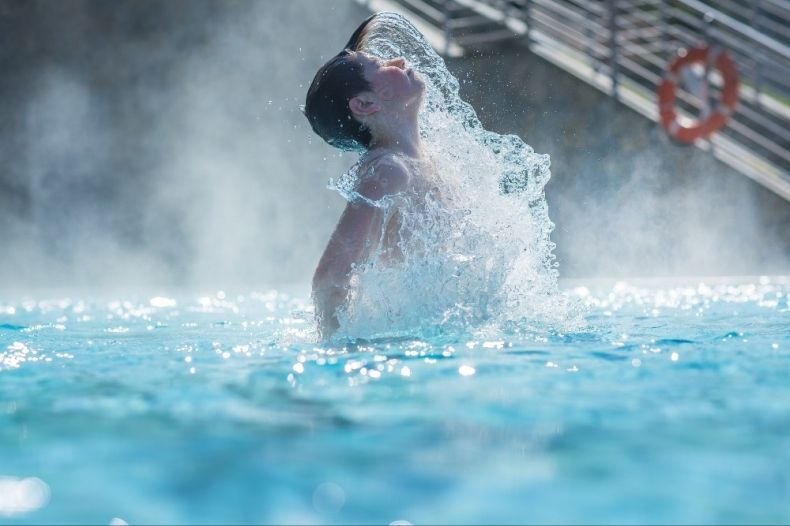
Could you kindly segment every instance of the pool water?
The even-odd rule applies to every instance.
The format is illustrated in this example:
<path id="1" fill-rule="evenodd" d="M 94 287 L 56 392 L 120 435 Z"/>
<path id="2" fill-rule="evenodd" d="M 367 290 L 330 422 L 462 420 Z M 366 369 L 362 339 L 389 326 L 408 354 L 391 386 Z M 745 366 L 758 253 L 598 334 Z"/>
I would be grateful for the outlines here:
<path id="1" fill-rule="evenodd" d="M 790 280 L 765 277 L 726 281 L 704 280 L 670 283 L 566 284 L 567 293 L 585 305 L 585 326 L 577 332 L 505 330 L 323 345 L 310 342 L 305 299 L 275 292 L 199 295 L 0 299 L 0 523 L 394 523 L 602 523 L 790 523 Z"/>

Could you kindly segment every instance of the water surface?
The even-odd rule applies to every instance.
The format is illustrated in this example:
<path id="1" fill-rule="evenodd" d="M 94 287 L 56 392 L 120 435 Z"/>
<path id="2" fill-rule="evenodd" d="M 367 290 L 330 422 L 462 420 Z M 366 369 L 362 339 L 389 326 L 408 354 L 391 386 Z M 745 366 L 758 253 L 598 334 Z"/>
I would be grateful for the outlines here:
<path id="1" fill-rule="evenodd" d="M 585 328 L 573 334 L 513 327 L 415 338 L 315 344 L 305 313 L 306 299 L 274 292 L 104 298 L 81 296 L 0 300 L 0 478 L 0 522 L 31 523 L 74 522 L 108 524 L 114 517 L 133 523 L 382 523 L 594 523 L 598 522 L 783 523 L 790 521 L 790 381 L 790 316 L 787 279 L 757 278 L 751 280 L 565 287 L 586 305 Z"/>

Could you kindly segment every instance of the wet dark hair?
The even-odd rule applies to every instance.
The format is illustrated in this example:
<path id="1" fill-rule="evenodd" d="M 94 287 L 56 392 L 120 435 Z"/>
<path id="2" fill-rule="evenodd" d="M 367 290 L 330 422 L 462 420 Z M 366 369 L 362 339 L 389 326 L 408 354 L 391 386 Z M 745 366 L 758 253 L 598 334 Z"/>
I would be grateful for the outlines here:
<path id="1" fill-rule="evenodd" d="M 372 139 L 370 132 L 361 122 L 354 118 L 349 106 L 350 100 L 359 94 L 372 88 L 365 77 L 363 66 L 353 54 L 361 46 L 370 23 L 377 15 L 373 15 L 360 24 L 354 32 L 343 50 L 328 61 L 318 70 L 307 92 L 304 112 L 314 132 L 332 146 L 347 151 L 364 151 L 369 147 Z"/>

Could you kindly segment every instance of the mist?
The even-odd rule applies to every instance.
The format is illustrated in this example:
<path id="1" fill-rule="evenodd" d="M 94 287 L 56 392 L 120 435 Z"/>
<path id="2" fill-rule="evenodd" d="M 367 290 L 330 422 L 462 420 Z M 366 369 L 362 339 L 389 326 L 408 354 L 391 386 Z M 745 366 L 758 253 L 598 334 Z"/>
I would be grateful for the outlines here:
<path id="1" fill-rule="evenodd" d="M 352 161 L 316 139 L 299 109 L 314 72 L 332 50 L 339 49 L 367 11 L 353 3 L 176 1 L 172 2 L 112 2 L 71 0 L 2 3 L 4 81 L 2 88 L 3 141 L 0 227 L 5 247 L 0 273 L 4 289 L 32 286 L 204 285 L 264 287 L 298 282 L 308 278 L 343 204 L 340 197 L 325 189 L 327 179 L 342 173 Z"/>
<path id="2" fill-rule="evenodd" d="M 356 156 L 338 153 L 315 136 L 299 110 L 316 69 L 340 48 L 368 11 L 354 2 L 279 1 L 235 2 L 199 0 L 137 1 L 66 0 L 6 1 L 0 2 L 0 95 L 0 234 L 3 240 L 0 282 L 3 291 L 61 287 L 296 287 L 307 291 L 311 274 L 343 206 L 343 198 L 325 188 L 327 180 L 344 172 Z M 609 101 L 606 97 L 516 46 L 506 45 L 485 54 L 450 61 L 449 67 L 463 79 L 462 94 L 472 102 L 485 125 L 498 132 L 518 133 L 539 152 L 551 154 L 553 179 L 546 188 L 562 277 L 790 273 L 790 208 L 785 201 L 695 149 L 669 144 L 654 124 Z"/>

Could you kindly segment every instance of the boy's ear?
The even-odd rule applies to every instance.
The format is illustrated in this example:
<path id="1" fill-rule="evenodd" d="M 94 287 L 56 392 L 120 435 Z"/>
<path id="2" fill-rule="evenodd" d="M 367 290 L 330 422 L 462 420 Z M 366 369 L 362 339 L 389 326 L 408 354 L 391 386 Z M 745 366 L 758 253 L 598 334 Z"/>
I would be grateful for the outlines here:
<path id="1" fill-rule="evenodd" d="M 353 113 L 360 116 L 368 116 L 380 110 L 380 105 L 376 102 L 366 97 L 361 96 L 357 96 L 350 99 L 349 106 L 352 112 Z"/>

